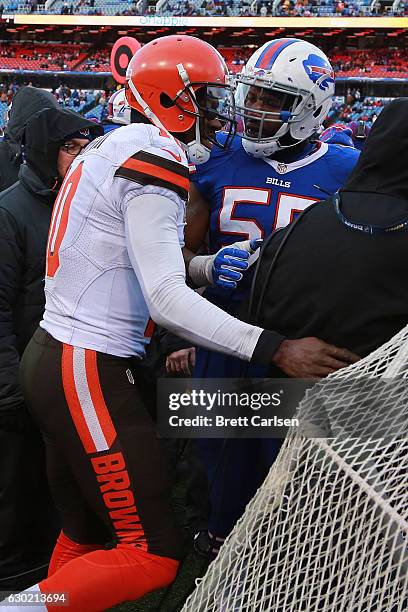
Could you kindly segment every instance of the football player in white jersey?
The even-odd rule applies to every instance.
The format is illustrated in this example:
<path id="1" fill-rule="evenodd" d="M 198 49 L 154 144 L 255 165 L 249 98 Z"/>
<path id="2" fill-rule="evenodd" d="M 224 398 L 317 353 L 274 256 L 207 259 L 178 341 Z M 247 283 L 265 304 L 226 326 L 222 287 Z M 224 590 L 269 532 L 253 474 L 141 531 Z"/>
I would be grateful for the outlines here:
<path id="1" fill-rule="evenodd" d="M 46 443 L 48 475 L 63 527 L 55 547 L 47 579 L 30 588 L 37 611 L 53 608 L 53 594 L 66 594 L 67 610 L 85 612 L 103 610 L 173 582 L 184 547 L 170 504 L 171 477 L 167 460 L 151 420 L 139 397 L 137 376 L 132 372 L 132 360 L 143 358 L 151 319 L 195 343 L 251 361 L 268 362 L 280 337 L 237 320 L 202 298 L 185 284 L 185 266 L 182 253 L 185 207 L 189 186 L 188 159 L 197 163 L 207 160 L 217 132 L 228 120 L 233 128 L 233 98 L 224 61 L 211 45 L 189 36 L 171 36 L 155 40 L 139 50 L 129 64 L 126 96 L 141 122 L 119 128 L 93 142 L 73 162 L 61 188 L 53 212 L 47 248 L 46 307 L 43 320 L 23 356 L 21 378 L 27 404 L 42 431 Z M 189 276 L 198 287 L 229 274 L 222 266 L 245 268 L 247 253 L 235 248 L 240 259 L 231 261 L 225 252 L 215 256 L 194 257 L 188 264 Z"/>

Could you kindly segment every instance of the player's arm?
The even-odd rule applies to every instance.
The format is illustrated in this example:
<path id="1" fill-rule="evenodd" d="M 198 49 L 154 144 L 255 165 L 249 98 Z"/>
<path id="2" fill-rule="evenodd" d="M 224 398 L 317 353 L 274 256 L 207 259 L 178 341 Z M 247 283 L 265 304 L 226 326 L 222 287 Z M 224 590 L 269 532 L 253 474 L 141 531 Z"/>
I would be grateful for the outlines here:
<path id="1" fill-rule="evenodd" d="M 193 182 L 190 182 L 189 197 L 186 207 L 185 245 L 184 250 L 194 256 L 205 246 L 206 238 L 209 229 L 210 219 L 210 208 L 208 203 Z"/>
<path id="2" fill-rule="evenodd" d="M 186 223 L 184 231 L 185 246 L 183 248 L 183 254 L 187 272 L 191 260 L 200 252 L 205 248 L 205 244 L 210 222 L 210 208 L 208 203 L 197 188 L 194 183 L 190 182 L 189 196 L 186 208 Z M 170 373 L 176 373 L 181 372 L 186 375 L 190 376 L 195 364 L 195 348 L 188 346 L 186 342 L 167 330 L 163 330 L 161 337 L 162 342 L 161 347 L 166 357 L 166 370 Z M 173 343 L 182 343 L 182 346 L 173 347 Z"/>
<path id="3" fill-rule="evenodd" d="M 197 344 L 210 349 L 230 354 L 245 360 L 251 360 L 261 363 L 268 363 L 281 342 L 283 337 L 273 332 L 266 332 L 258 327 L 250 325 L 232 317 L 203 298 L 185 284 L 185 268 L 180 246 L 177 227 L 178 213 L 178 204 L 176 200 L 160 195 L 144 193 L 136 195 L 129 194 L 124 209 L 127 246 L 130 258 L 140 284 L 151 315 L 155 322 L 191 342 L 192 346 Z"/>
<path id="4" fill-rule="evenodd" d="M 191 269 L 189 269 L 192 261 L 205 245 L 210 223 L 210 209 L 209 205 L 194 183 L 190 183 L 189 198 L 186 208 L 186 223 L 184 235 L 185 243 L 183 254 L 189 278 L 195 286 L 214 284 L 219 287 L 228 289 L 236 287 L 236 283 L 242 278 L 242 273 L 246 268 L 249 255 L 245 251 L 239 254 L 243 262 L 238 261 L 239 257 L 231 258 L 232 251 L 230 247 L 213 258 L 200 256 L 192 264 Z M 191 347 L 184 347 L 180 350 L 171 351 L 167 353 L 166 366 L 168 372 L 182 372 L 186 375 L 190 375 L 195 359 L 195 349 Z M 167 331 L 162 337 L 168 339 L 182 342 L 173 334 Z M 235 249 L 236 256 L 239 249 Z M 187 365 L 191 361 L 192 366 Z"/>
<path id="5" fill-rule="evenodd" d="M 136 154 L 130 163 L 118 168 L 115 175 L 121 182 L 119 202 L 124 217 L 128 252 L 151 315 L 154 321 L 189 341 L 193 345 L 200 345 L 208 349 L 227 353 L 242 359 L 264 364 L 273 362 L 284 339 L 278 332 L 267 331 L 235 319 L 187 287 L 185 283 L 185 268 L 179 240 L 180 219 L 179 198 L 187 199 L 187 184 L 183 167 L 158 159 L 154 156 L 149 157 L 150 165 L 138 164 L 140 155 Z M 312 355 L 322 350 L 320 344 L 317 350 Z M 163 165 L 168 172 L 162 173 Z M 303 368 L 304 376 L 309 375 Z M 286 341 L 286 346 L 292 341 Z"/>
<path id="6" fill-rule="evenodd" d="M 358 359 L 353 354 L 325 343 L 317 339 L 287 340 L 277 332 L 267 331 L 237 320 L 203 298 L 185 285 L 185 269 L 179 242 L 177 227 L 178 203 L 162 195 L 142 194 L 129 199 L 125 213 L 125 226 L 128 251 L 151 315 L 154 321 L 189 341 L 208 349 L 226 353 L 245 360 L 263 364 L 275 363 L 285 371 L 286 363 L 290 369 L 289 375 L 296 376 L 296 365 L 304 377 L 313 376 L 323 376 Z M 279 348 L 284 345 L 283 351 Z"/>

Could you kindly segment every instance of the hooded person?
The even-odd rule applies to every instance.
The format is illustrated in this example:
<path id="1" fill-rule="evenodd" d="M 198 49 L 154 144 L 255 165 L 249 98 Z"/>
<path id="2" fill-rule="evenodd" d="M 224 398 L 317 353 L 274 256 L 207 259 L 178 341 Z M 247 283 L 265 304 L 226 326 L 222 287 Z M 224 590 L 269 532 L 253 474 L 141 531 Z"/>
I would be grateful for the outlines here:
<path id="1" fill-rule="evenodd" d="M 20 89 L 14 96 L 9 113 L 9 118 L 5 129 L 3 141 L 0 144 L 0 191 L 4 190 L 16 182 L 18 178 L 19 167 L 23 161 L 22 138 L 26 124 L 33 115 L 45 108 L 59 108 L 59 105 L 55 97 L 48 91 L 30 86 L 27 86 Z"/>
<path id="2" fill-rule="evenodd" d="M 0 589 L 20 589 L 46 574 L 49 558 L 56 539 L 58 524 L 46 482 L 43 445 L 39 434 L 27 415 L 18 379 L 20 358 L 42 315 L 45 301 L 44 292 L 45 260 L 46 245 L 53 204 L 57 196 L 59 185 L 73 159 L 94 136 L 102 134 L 102 128 L 73 112 L 58 108 L 47 108 L 36 113 L 29 120 L 21 136 L 25 149 L 25 162 L 20 168 L 18 181 L 0 194 L 0 447 L 1 451 L 0 484 Z"/>
<path id="3" fill-rule="evenodd" d="M 328 200 L 312 205 L 290 226 L 274 233 L 263 248 L 248 309 L 250 321 L 282 334 L 284 339 L 279 349 L 284 352 L 287 345 L 286 340 L 317 336 L 329 343 L 344 347 L 364 357 L 387 341 L 408 323 L 408 280 L 406 262 L 408 255 L 408 176 L 406 164 L 408 149 L 408 97 L 392 100 L 384 109 L 373 127 L 357 164 L 343 188 Z M 289 349 L 285 359 L 288 375 L 301 378 L 302 370 L 290 368 L 291 354 Z M 283 376 L 282 371 L 275 369 L 270 375 Z"/>

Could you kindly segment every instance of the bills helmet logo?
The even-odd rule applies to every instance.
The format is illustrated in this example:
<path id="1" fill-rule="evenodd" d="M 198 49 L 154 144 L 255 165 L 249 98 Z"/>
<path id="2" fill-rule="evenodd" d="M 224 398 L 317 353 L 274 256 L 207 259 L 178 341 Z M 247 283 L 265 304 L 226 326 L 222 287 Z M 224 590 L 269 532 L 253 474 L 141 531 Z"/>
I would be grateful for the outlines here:
<path id="1" fill-rule="evenodd" d="M 318 55 L 314 54 L 310 54 L 307 59 L 302 62 L 305 70 L 309 78 L 315 83 L 324 75 L 326 75 L 319 84 L 319 88 L 323 90 L 328 89 L 329 85 L 334 83 L 334 73 L 331 67 L 325 59 Z"/>

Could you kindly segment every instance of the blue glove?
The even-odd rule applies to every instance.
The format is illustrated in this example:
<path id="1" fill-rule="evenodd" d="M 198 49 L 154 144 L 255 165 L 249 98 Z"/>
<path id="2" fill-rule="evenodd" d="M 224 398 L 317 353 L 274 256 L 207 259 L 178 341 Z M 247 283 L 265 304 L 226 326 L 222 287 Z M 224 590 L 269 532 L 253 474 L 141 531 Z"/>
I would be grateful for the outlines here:
<path id="1" fill-rule="evenodd" d="M 337 144 L 354 148 L 354 144 L 352 138 L 352 129 L 344 125 L 339 124 L 335 124 L 323 131 L 320 137 L 320 141 L 325 142 L 329 144 Z"/>
<path id="2" fill-rule="evenodd" d="M 236 289 L 238 281 L 239 283 L 243 276 L 243 272 L 247 270 L 250 265 L 249 260 L 250 255 L 256 251 L 262 245 L 263 239 L 254 239 L 250 241 L 244 241 L 221 249 L 216 255 L 213 261 L 212 272 L 213 285 L 223 289 Z"/>

